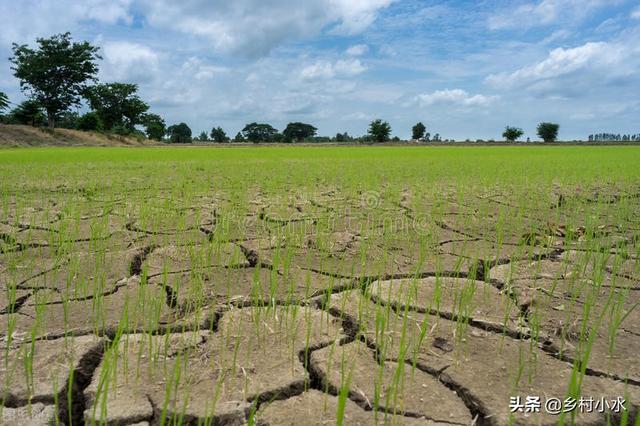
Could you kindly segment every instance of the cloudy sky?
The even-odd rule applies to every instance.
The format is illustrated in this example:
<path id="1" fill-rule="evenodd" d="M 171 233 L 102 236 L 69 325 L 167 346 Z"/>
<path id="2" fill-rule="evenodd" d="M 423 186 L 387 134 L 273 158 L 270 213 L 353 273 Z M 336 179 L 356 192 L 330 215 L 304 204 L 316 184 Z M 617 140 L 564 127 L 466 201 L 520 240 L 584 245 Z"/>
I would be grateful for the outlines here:
<path id="1" fill-rule="evenodd" d="M 170 124 L 185 120 L 196 133 L 220 124 L 231 136 L 251 121 L 269 122 L 281 130 L 291 120 L 315 124 L 324 136 L 346 131 L 354 135 L 365 134 L 368 122 L 378 117 L 390 121 L 395 135 L 408 138 L 412 124 L 423 120 L 431 133 L 439 133 L 445 138 L 498 138 L 506 124 L 518 126 L 534 139 L 535 125 L 542 120 L 560 122 L 562 139 L 583 138 L 593 132 L 640 133 L 640 5 L 637 0 L 303 0 L 19 0 L 0 0 L 0 90 L 7 92 L 14 101 L 21 99 L 18 83 L 12 76 L 9 63 L 12 43 L 33 43 L 36 37 L 70 31 L 75 39 L 87 40 L 101 47 L 100 80 L 139 83 L 141 95 Z"/>

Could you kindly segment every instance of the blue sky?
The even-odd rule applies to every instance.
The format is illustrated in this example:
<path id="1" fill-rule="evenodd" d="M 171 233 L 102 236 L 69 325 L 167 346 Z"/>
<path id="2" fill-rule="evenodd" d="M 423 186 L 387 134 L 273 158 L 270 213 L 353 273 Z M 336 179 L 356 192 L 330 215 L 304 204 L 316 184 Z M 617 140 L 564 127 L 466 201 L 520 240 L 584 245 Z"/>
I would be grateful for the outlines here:
<path id="1" fill-rule="evenodd" d="M 561 123 L 561 139 L 583 138 L 594 132 L 639 133 L 640 125 L 640 3 L 636 0 L 481 0 L 471 1 L 365 0 L 109 0 L 0 0 L 0 87 L 14 102 L 22 98 L 7 59 L 11 54 L 11 43 L 33 43 L 35 38 L 69 30 L 75 38 L 89 40 L 102 48 L 100 80 L 139 83 L 141 95 L 170 124 L 185 121 L 196 133 L 220 125 L 232 136 L 249 121 L 269 122 L 281 130 L 290 120 L 314 123 L 322 136 L 347 131 L 353 135 L 365 134 L 368 123 L 377 117 L 389 121 L 395 134 L 406 139 L 417 120 L 425 123 L 431 133 L 440 133 L 443 138 L 499 138 L 505 125 L 520 126 L 534 140 L 536 123 L 544 120 Z"/>

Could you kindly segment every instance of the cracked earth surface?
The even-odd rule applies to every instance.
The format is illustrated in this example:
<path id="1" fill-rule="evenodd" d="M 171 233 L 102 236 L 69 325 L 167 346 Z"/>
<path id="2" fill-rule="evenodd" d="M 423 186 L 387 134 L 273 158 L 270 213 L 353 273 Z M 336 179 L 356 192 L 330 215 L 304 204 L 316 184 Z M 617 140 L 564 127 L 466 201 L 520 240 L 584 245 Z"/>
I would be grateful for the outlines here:
<path id="1" fill-rule="evenodd" d="M 385 425 L 457 425 L 556 424 L 560 417 L 546 413 L 510 413 L 509 401 L 512 396 L 626 398 L 629 419 L 637 417 L 640 400 L 640 237 L 638 197 L 631 193 L 614 193 L 605 198 L 597 192 L 548 196 L 545 205 L 532 212 L 520 199 L 494 190 L 462 199 L 452 190 L 437 198 L 422 197 L 408 188 L 381 200 L 363 200 L 363 196 L 328 187 L 312 195 L 292 193 L 286 196 L 255 190 L 244 203 L 226 193 L 192 194 L 184 201 L 178 190 L 145 206 L 144 188 L 118 197 L 62 191 L 56 196 L 11 195 L 7 200 L 0 223 L 0 393 L 0 424 L 163 424 L 280 425 L 314 424 Z M 595 425 L 620 422 L 621 414 L 593 411 L 567 415 L 565 422 Z M 627 216 L 615 214 L 624 206 Z"/>

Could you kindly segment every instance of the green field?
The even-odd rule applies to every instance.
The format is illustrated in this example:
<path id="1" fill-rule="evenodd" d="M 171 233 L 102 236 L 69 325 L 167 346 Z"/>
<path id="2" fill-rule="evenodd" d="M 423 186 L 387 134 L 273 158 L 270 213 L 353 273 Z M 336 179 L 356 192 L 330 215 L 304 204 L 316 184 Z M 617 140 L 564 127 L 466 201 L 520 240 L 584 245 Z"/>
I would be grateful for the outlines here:
<path id="1" fill-rule="evenodd" d="M 0 150 L 0 409 L 19 420 L 35 409 L 42 419 L 60 424 L 283 424 L 399 424 L 640 424 L 640 263 L 640 148 L 632 146 L 424 147 L 289 147 L 54 148 Z M 580 406 L 556 415 L 544 411 L 549 398 L 608 401 L 602 410 Z M 540 413 L 510 412 L 510 397 L 541 396 Z M 611 403 L 624 398 L 624 409 Z"/>

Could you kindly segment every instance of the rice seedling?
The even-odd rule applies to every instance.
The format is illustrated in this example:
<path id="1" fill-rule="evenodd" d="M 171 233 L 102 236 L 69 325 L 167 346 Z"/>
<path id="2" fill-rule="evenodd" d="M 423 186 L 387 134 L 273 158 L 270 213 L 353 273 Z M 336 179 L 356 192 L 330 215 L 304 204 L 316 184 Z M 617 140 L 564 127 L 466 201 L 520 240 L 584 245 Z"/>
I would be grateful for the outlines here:
<path id="1" fill-rule="evenodd" d="M 284 424 L 302 421 L 318 424 L 327 419 L 338 424 L 422 424 L 430 421 L 451 424 L 638 424 L 640 330 L 639 159 L 633 147 L 473 148 L 293 148 L 181 149 L 35 149 L 0 152 L 0 281 L 1 411 L 39 404 L 50 407 L 54 424 Z M 547 400 L 577 401 L 575 408 L 552 414 Z"/>

